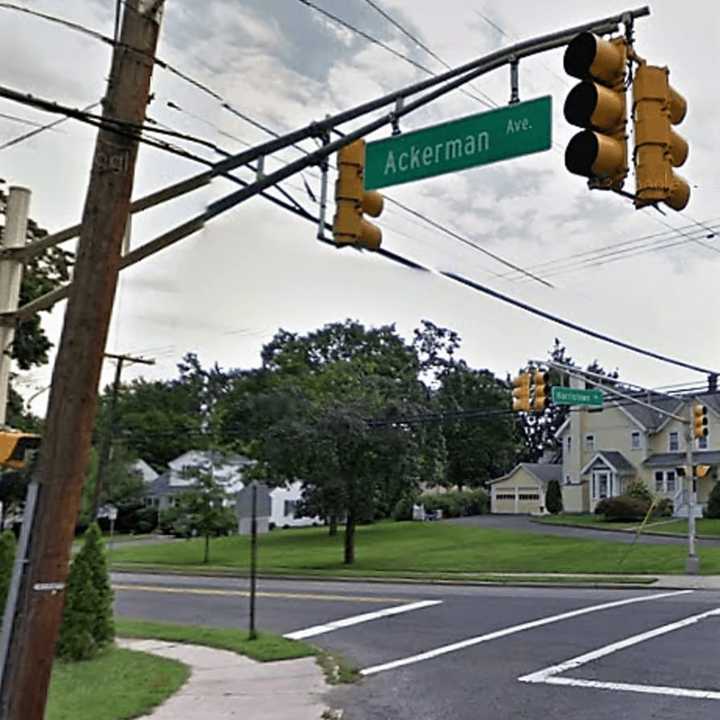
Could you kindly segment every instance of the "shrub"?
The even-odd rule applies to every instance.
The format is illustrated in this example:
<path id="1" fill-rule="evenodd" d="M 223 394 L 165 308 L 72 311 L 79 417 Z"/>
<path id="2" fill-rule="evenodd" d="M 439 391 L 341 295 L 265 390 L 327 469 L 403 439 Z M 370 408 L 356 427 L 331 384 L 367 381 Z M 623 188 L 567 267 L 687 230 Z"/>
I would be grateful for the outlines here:
<path id="1" fill-rule="evenodd" d="M 441 494 L 435 494 L 427 493 L 420 496 L 416 501 L 424 506 L 427 511 L 441 510 L 444 518 L 455 518 L 464 516 L 482 514 L 487 512 L 489 507 L 489 499 L 486 491 L 480 488 L 470 491 L 453 491 Z"/>
<path id="2" fill-rule="evenodd" d="M 90 659 L 95 656 L 100 649 L 112 642 L 115 632 L 112 611 L 113 598 L 100 529 L 94 522 L 86 532 L 83 546 L 73 560 L 67 583 L 63 619 L 57 646 L 57 655 L 64 659 L 77 661 Z"/>
<path id="3" fill-rule="evenodd" d="M 11 578 L 15 556 L 16 542 L 14 532 L 7 530 L 0 534 L 0 613 L 4 609 Z"/>
<path id="4" fill-rule="evenodd" d="M 607 510 L 608 498 L 600 500 L 595 507 L 594 514 L 599 515 L 605 515 Z"/>
<path id="5" fill-rule="evenodd" d="M 653 516 L 660 517 L 672 517 L 674 508 L 673 500 L 669 498 L 661 498 L 656 504 L 653 511 Z"/>
<path id="6" fill-rule="evenodd" d="M 399 500 L 396 504 L 391 514 L 392 520 L 401 521 L 412 520 L 412 512 L 413 504 L 417 503 L 417 498 L 410 497 L 406 497 Z"/>
<path id="7" fill-rule="evenodd" d="M 547 488 L 545 502 L 546 510 L 552 514 L 557 514 L 563 511 L 562 494 L 559 482 L 556 480 L 549 480 Z"/>
<path id="8" fill-rule="evenodd" d="M 634 497 L 624 495 L 603 500 L 603 513 L 607 521 L 626 521 L 643 520 L 648 510 L 648 506 L 644 501 Z"/>
<path id="9" fill-rule="evenodd" d="M 653 501 L 654 497 L 652 493 L 644 481 L 640 480 L 633 480 L 628 485 L 624 494 L 625 496 L 637 499 L 645 503 L 647 507 L 645 513 Z"/>
<path id="10" fill-rule="evenodd" d="M 705 515 L 710 518 L 720 518 L 720 482 L 716 482 L 710 494 L 707 505 Z"/>
<path id="11" fill-rule="evenodd" d="M 469 501 L 466 510 L 466 515 L 470 516 L 486 514 L 489 512 L 490 502 L 488 493 L 484 489 L 478 488 L 469 492 L 468 493 Z"/>

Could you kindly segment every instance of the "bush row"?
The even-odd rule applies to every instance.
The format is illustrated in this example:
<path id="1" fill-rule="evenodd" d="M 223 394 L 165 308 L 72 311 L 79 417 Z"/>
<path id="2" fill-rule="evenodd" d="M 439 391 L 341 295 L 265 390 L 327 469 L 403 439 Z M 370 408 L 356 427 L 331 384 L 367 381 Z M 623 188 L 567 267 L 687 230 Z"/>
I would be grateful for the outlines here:
<path id="1" fill-rule="evenodd" d="M 642 521 L 646 516 L 650 508 L 651 502 L 636 496 L 626 495 L 603 499 L 595 506 L 595 514 L 604 516 L 607 521 Z M 661 498 L 653 508 L 652 517 L 671 517 L 673 512 L 673 501 L 668 498 Z"/>
<path id="2" fill-rule="evenodd" d="M 423 505 L 426 511 L 434 511 L 441 510 L 444 518 L 451 518 L 484 514 L 489 511 L 489 497 L 486 491 L 482 489 L 476 489 L 465 491 L 453 491 L 441 494 L 431 493 L 425 493 L 418 496 L 404 498 L 397 503 L 392 513 L 392 519 L 397 520 L 412 520 L 412 509 L 414 504 Z"/>

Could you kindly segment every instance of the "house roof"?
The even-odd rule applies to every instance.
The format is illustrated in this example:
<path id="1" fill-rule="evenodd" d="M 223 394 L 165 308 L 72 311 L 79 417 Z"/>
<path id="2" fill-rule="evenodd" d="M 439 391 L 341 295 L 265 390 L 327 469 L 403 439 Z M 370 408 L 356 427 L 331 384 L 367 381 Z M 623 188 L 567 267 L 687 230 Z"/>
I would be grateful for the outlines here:
<path id="1" fill-rule="evenodd" d="M 599 459 L 606 465 L 610 467 L 619 475 L 628 475 L 635 474 L 636 470 L 634 466 L 620 451 L 608 450 L 606 451 L 600 451 L 596 452 L 590 461 L 581 471 L 581 475 L 586 475 Z"/>
<path id="2" fill-rule="evenodd" d="M 650 432 L 657 432 L 665 423 L 668 419 L 668 416 L 660 412 L 655 411 L 645 406 L 629 402 L 622 404 L 621 408 L 636 421 Z M 666 412 L 677 413 L 684 403 L 683 399 L 670 398 L 650 392 L 636 395 L 637 399 L 655 406 Z"/>
<path id="3" fill-rule="evenodd" d="M 673 452 L 671 453 L 660 453 L 654 454 L 645 459 L 643 464 L 647 467 L 651 467 L 662 468 L 683 466 L 686 461 L 686 452 Z M 720 451 L 716 450 L 708 451 L 693 451 L 693 460 L 694 464 L 699 464 L 716 465 L 720 464 Z"/>
<path id="4" fill-rule="evenodd" d="M 147 484 L 145 492 L 147 496 L 157 497 L 171 495 L 177 493 L 177 488 L 170 487 L 171 471 L 166 471 L 160 475 L 151 482 Z"/>
<path id="5" fill-rule="evenodd" d="M 549 463 L 519 463 L 507 474 L 499 478 L 492 480 L 487 484 L 494 484 L 507 479 L 513 475 L 518 469 L 523 468 L 545 486 L 551 480 L 561 481 L 562 477 L 562 465 Z"/>

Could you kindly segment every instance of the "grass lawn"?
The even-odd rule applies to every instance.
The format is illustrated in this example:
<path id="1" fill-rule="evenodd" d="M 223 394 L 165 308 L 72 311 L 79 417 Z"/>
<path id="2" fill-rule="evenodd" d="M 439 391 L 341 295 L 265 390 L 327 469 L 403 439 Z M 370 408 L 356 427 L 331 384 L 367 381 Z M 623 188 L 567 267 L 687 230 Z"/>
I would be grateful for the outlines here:
<path id="1" fill-rule="evenodd" d="M 716 537 L 720 538 L 720 519 L 701 518 L 696 520 L 696 534 L 710 537 Z M 646 529 L 646 532 L 651 533 L 655 532 L 660 533 L 675 533 L 686 536 L 688 531 L 688 527 L 687 520 L 679 519 L 667 523 Z"/>
<path id="2" fill-rule="evenodd" d="M 118 648 L 113 648 L 91 661 L 72 663 L 56 661 L 53 669 L 45 720 L 125 720 L 143 715 L 161 703 L 180 688 L 189 676 L 189 669 L 179 662 L 146 654 Z"/>
<path id="3" fill-rule="evenodd" d="M 533 520 L 541 524 L 586 527 L 597 529 L 619 530 L 633 528 L 639 525 L 640 521 L 626 522 L 608 522 L 603 517 L 591 514 L 559 514 L 539 517 Z"/>
<path id="4" fill-rule="evenodd" d="M 590 573 L 631 574 L 684 573 L 686 549 L 679 545 L 629 545 L 610 541 L 569 538 L 441 523 L 385 522 L 357 528 L 357 560 L 350 571 L 343 564 L 343 532 L 330 538 L 325 527 L 275 531 L 259 539 L 259 565 L 261 572 L 364 575 L 381 574 L 426 574 L 513 572 L 536 573 Z M 243 535 L 214 539 L 211 545 L 211 566 L 203 566 L 203 540 L 197 539 L 168 544 L 122 547 L 113 552 L 113 565 L 126 568 L 144 565 L 162 568 L 247 570 L 249 557 L 249 539 Z M 703 573 L 720 574 L 720 549 L 701 548 Z"/>
<path id="5" fill-rule="evenodd" d="M 235 652 L 263 662 L 293 659 L 317 655 L 317 649 L 305 643 L 260 631 L 256 640 L 249 640 L 247 631 L 229 628 L 218 628 L 184 625 L 131 619 L 115 618 L 117 637 L 128 638 L 149 638 L 179 643 L 195 644 Z"/>

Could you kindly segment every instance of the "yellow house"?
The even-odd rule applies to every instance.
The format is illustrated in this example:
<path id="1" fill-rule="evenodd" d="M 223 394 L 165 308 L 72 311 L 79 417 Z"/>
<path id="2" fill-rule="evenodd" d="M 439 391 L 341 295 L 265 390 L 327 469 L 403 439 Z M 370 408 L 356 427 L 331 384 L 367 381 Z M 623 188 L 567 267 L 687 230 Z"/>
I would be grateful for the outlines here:
<path id="1" fill-rule="evenodd" d="M 672 499 L 676 517 L 688 517 L 688 494 L 683 475 L 686 464 L 686 441 L 687 425 L 653 409 L 623 400 L 607 403 L 601 410 L 576 409 L 559 429 L 556 436 L 562 447 L 562 486 L 563 504 L 565 512 L 592 512 L 601 499 L 623 494 L 629 482 L 639 479 L 656 495 Z M 682 418 L 688 417 L 690 405 L 698 401 L 708 408 L 709 436 L 692 442 L 693 465 L 710 465 L 710 473 L 697 481 L 698 504 L 694 514 L 701 516 L 711 490 L 717 480 L 720 463 L 720 394 L 716 391 L 674 398 L 648 393 L 637 395 L 637 399 Z"/>
<path id="2" fill-rule="evenodd" d="M 545 504 L 545 497 L 548 481 L 553 480 L 562 481 L 562 466 L 558 464 L 542 463 L 520 463 L 508 474 L 490 482 L 490 493 L 491 513 L 506 514 L 542 514 L 546 513 Z"/>

